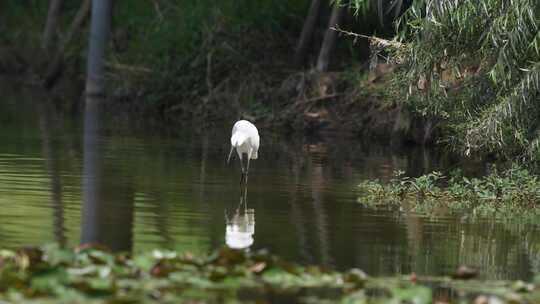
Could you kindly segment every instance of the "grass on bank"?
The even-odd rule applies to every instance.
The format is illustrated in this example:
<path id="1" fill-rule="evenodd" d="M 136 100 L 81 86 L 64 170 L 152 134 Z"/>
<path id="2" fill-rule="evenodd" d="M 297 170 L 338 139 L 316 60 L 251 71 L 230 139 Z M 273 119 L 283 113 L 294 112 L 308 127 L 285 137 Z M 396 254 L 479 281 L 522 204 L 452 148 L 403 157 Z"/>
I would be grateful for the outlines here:
<path id="1" fill-rule="evenodd" d="M 501 172 L 494 168 L 490 174 L 480 178 L 470 178 L 463 176 L 460 170 L 451 172 L 448 177 L 439 172 L 434 172 L 417 177 L 406 177 L 402 171 L 395 172 L 394 177 L 387 184 L 377 180 L 368 180 L 360 184 L 361 192 L 360 202 L 370 206 L 376 206 L 405 205 L 420 213 L 431 214 L 442 207 L 447 208 L 450 213 L 470 217 L 489 216 L 501 219 L 514 218 L 534 218 L 540 216 L 540 181 L 538 177 L 527 170 L 516 166 Z"/>

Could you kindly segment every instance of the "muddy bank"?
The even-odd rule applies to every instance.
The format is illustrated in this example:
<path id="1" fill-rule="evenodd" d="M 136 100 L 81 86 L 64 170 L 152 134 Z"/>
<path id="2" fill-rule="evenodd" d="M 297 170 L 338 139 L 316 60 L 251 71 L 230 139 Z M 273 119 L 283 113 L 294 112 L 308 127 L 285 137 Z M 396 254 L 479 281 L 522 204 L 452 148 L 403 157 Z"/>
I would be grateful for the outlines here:
<path id="1" fill-rule="evenodd" d="M 373 139 L 394 144 L 432 144 L 436 133 L 436 123 L 414 114 L 402 100 L 388 100 L 371 93 L 373 89 L 363 85 L 354 86 L 341 79 L 343 72 L 322 73 L 304 72 L 298 72 L 281 82 L 277 79 L 266 83 L 260 82 L 257 78 L 269 79 L 273 76 L 262 73 L 258 76 L 251 77 L 252 83 L 247 80 L 238 86 L 227 88 L 227 92 L 215 92 L 213 97 L 206 96 L 180 101 L 173 96 L 174 103 L 159 107 L 143 106 L 145 94 L 134 93 L 117 90 L 117 94 L 110 97 L 109 109 L 118 112 L 133 111 L 139 116 L 148 116 L 160 119 L 168 124 L 181 124 L 192 121 L 219 124 L 242 118 L 255 121 L 259 127 L 285 132 L 289 131 L 315 134 L 328 131 L 353 133 L 359 137 Z M 369 85 L 385 86 L 384 82 Z M 247 104 L 241 100 L 250 100 Z M 138 94 L 142 96 L 131 99 Z"/>
<path id="2" fill-rule="evenodd" d="M 436 134 L 436 124 L 432 121 L 414 114 L 406 105 L 403 100 L 388 100 L 376 93 L 387 86 L 385 77 L 377 78 L 373 76 L 373 71 L 364 70 L 353 72 L 366 75 L 365 79 L 355 84 L 350 81 L 346 75 L 352 71 L 321 73 L 303 72 L 301 77 L 290 83 L 283 82 L 278 92 L 289 102 L 283 105 L 281 115 L 269 123 L 276 123 L 309 133 L 330 130 L 335 131 L 352 132 L 363 138 L 377 139 L 395 144 L 431 144 Z M 283 88 L 295 88 L 288 90 Z"/>
<path id="3" fill-rule="evenodd" d="M 362 97 L 352 100 L 344 99 L 337 99 L 318 106 L 317 109 L 310 109 L 304 112 L 298 113 L 290 123 L 308 132 L 315 132 L 323 130 L 338 130 L 355 133 L 364 138 L 369 138 L 392 142 L 394 144 L 403 144 L 407 143 L 422 144 L 431 144 L 433 141 L 433 129 L 431 123 L 421 118 L 417 117 L 403 105 L 398 102 L 387 105 L 382 101 L 376 97 Z"/>

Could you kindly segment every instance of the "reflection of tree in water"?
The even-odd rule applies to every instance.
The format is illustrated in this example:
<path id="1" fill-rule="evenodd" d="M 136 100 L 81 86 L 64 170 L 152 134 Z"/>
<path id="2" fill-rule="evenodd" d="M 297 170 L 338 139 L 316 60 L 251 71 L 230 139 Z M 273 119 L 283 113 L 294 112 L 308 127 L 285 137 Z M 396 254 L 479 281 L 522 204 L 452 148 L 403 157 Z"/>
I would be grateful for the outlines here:
<path id="1" fill-rule="evenodd" d="M 173 249 L 174 239 L 169 228 L 168 221 L 168 217 L 170 213 L 169 207 L 167 201 L 161 196 L 159 192 L 155 192 L 152 196 L 153 200 L 155 203 L 151 205 L 151 209 L 156 216 L 154 218 L 154 223 L 155 227 L 161 238 L 161 242 L 160 247 L 164 248 Z"/>
<path id="2" fill-rule="evenodd" d="M 291 223 L 293 224 L 296 231 L 296 238 L 302 259 L 303 260 L 313 263 L 314 262 L 313 250 L 311 250 L 307 233 L 308 224 L 304 212 L 301 200 L 301 196 L 299 194 L 302 190 L 301 179 L 301 175 L 306 165 L 307 160 L 305 158 L 302 149 L 302 142 L 297 145 L 291 144 L 286 144 L 282 141 L 278 141 L 279 145 L 277 151 L 282 151 L 284 152 L 277 155 L 286 155 L 288 162 L 287 167 L 289 175 L 292 177 L 288 183 L 287 191 L 289 195 L 290 210 L 289 214 Z"/>
<path id="3" fill-rule="evenodd" d="M 62 247 L 66 245 L 65 226 L 64 205 L 62 199 L 62 186 L 59 163 L 59 152 L 53 144 L 52 140 L 51 121 L 52 111 L 50 103 L 38 102 L 40 109 L 40 128 L 42 143 L 42 151 L 46 166 L 47 173 L 50 178 L 50 183 L 51 199 L 53 206 L 53 217 L 54 235 L 58 244 Z"/>
<path id="4" fill-rule="evenodd" d="M 305 262 L 331 265 L 339 268 L 357 266 L 372 274 L 407 273 L 411 271 L 426 273 L 447 270 L 462 261 L 470 261 L 486 265 L 495 258 L 497 263 L 509 265 L 513 263 L 524 269 L 533 263 L 532 250 L 522 241 L 511 241 L 505 249 L 503 245 L 493 246 L 482 243 L 488 238 L 469 228 L 463 236 L 463 246 L 456 239 L 457 232 L 453 227 L 461 223 L 452 223 L 435 235 L 433 222 L 409 212 L 371 216 L 358 211 L 362 206 L 340 202 L 340 196 L 354 187 L 356 180 L 370 175 L 374 177 L 386 174 L 390 177 L 394 169 L 425 171 L 437 164 L 437 158 L 417 150 L 388 155 L 387 151 L 374 145 L 365 150 L 360 143 L 339 149 L 336 145 L 323 141 L 306 143 L 301 141 L 286 146 L 279 140 L 263 157 L 271 159 L 272 166 L 287 167 L 283 171 L 265 169 L 282 175 L 277 177 L 260 175 L 252 181 L 254 193 L 261 193 L 262 185 L 278 182 L 281 191 L 271 191 L 272 198 L 262 200 L 267 202 L 286 198 L 283 215 L 290 218 L 289 222 L 294 233 L 281 238 L 273 244 L 277 233 L 283 233 L 284 229 L 273 220 L 259 215 L 276 214 L 272 204 L 257 205 L 262 199 L 254 196 L 254 202 L 257 207 L 259 228 L 255 246 L 269 247 L 280 253 Z M 223 208 L 214 208 L 216 202 L 223 203 L 223 196 L 227 191 L 215 178 L 213 170 L 228 170 L 222 158 L 213 156 L 212 139 L 201 135 L 195 147 L 188 145 L 188 152 L 179 152 L 178 147 L 162 147 L 164 156 L 157 152 L 155 147 L 143 160 L 152 159 L 139 174 L 137 192 L 144 193 L 146 202 L 144 216 L 150 215 L 158 234 L 161 238 L 158 244 L 151 245 L 187 249 L 217 247 L 223 245 Z M 103 173 L 106 180 L 119 180 L 123 194 L 133 192 L 133 184 L 119 173 L 111 179 L 109 174 Z M 239 232 L 241 224 L 248 228 L 249 219 L 237 217 L 230 220 Z M 185 158 L 179 166 L 170 166 L 172 153 Z M 127 196 L 113 199 L 129 203 L 134 198 Z M 342 183 L 344 175 L 349 184 Z M 508 256 L 504 260 L 499 254 Z M 272 229 L 266 229 L 270 223 Z M 498 233 L 490 237 L 499 237 Z"/>
<path id="5" fill-rule="evenodd" d="M 366 252 L 374 249 L 379 250 L 389 250 L 396 253 L 396 260 L 404 259 L 404 255 L 391 248 L 396 248 L 395 237 L 388 238 L 387 247 L 367 248 L 365 244 L 373 244 L 373 238 L 378 236 L 371 234 L 358 235 L 356 240 L 350 236 L 355 221 L 335 219 L 350 214 L 347 210 L 360 207 L 352 204 L 336 202 L 333 192 L 345 175 L 349 179 L 353 178 L 358 169 L 354 167 L 355 159 L 366 159 L 366 165 L 374 163 L 372 171 L 375 176 L 380 175 L 381 164 L 386 164 L 389 160 L 382 151 L 380 156 L 370 154 L 371 150 L 365 151 L 363 145 L 359 142 L 353 146 L 349 140 L 348 145 L 337 143 L 333 140 L 312 138 L 300 146 L 292 144 L 293 148 L 286 149 L 289 153 L 291 175 L 297 177 L 290 183 L 291 221 L 294 226 L 301 253 L 302 259 L 310 263 L 321 263 L 327 265 L 339 264 L 350 265 L 352 260 L 362 257 L 367 258 Z M 373 252 L 369 259 L 360 260 L 356 264 L 365 265 L 370 264 L 372 269 L 389 266 L 389 260 L 381 260 L 380 252 Z M 390 159 L 389 168 L 393 162 L 398 162 L 397 166 L 403 165 L 403 160 Z M 305 175 L 307 179 L 303 182 L 299 175 Z M 340 229 L 336 229 L 336 225 L 340 225 Z M 402 239 L 399 234 L 396 239 Z M 376 149 L 378 145 L 371 145 Z M 392 170 L 388 172 L 391 177 Z M 349 188 L 345 191 L 353 191 Z M 338 137 L 337 141 L 343 140 Z M 330 211 L 333 215 L 329 216 Z"/>
<path id="6" fill-rule="evenodd" d="M 205 200 L 204 193 L 205 195 L 206 173 L 207 167 L 206 165 L 208 161 L 208 151 L 209 137 L 207 133 L 203 133 L 201 137 L 201 160 L 200 164 L 199 181 L 199 186 L 200 188 L 199 195 L 203 202 Z"/>
<path id="7" fill-rule="evenodd" d="M 329 178 L 338 166 L 328 163 L 328 145 L 316 138 L 305 138 L 301 141 L 293 141 L 286 145 L 282 140 L 276 150 L 283 151 L 280 155 L 286 155 L 289 175 L 287 185 L 288 201 L 290 205 L 289 218 L 295 229 L 295 237 L 301 259 L 309 263 L 319 263 L 329 266 L 334 264 L 331 247 L 332 241 L 332 232 L 328 230 L 330 226 L 325 195 L 332 182 Z M 343 159 L 338 162 L 344 164 Z"/>
<path id="8" fill-rule="evenodd" d="M 207 195 L 214 192 L 206 190 L 206 186 L 213 181 L 206 181 L 209 172 L 216 167 L 209 155 L 210 138 L 204 133 L 189 133 L 179 139 L 175 137 L 172 141 L 159 139 L 152 143 L 146 142 L 143 146 L 141 158 L 134 161 L 133 169 L 138 170 L 137 181 L 137 233 L 138 241 L 137 246 L 187 250 L 194 252 L 203 252 L 223 245 L 223 226 L 215 223 L 216 220 L 223 221 L 223 210 L 217 209 L 213 203 L 214 198 Z M 209 216 L 214 220 L 208 220 Z"/>
<path id="9" fill-rule="evenodd" d="M 332 192 L 341 175 L 345 175 L 350 179 L 360 176 L 384 178 L 391 178 L 395 170 L 403 170 L 412 175 L 418 175 L 445 167 L 462 165 L 451 159 L 443 160 L 441 155 L 420 147 L 403 149 L 389 153 L 388 148 L 370 144 L 347 145 L 335 144 L 330 139 L 303 144 L 304 154 L 296 152 L 300 150 L 297 142 L 288 147 L 278 147 L 288 154 L 290 175 L 289 194 L 291 224 L 295 227 L 296 237 L 302 260 L 313 263 L 335 263 L 339 265 L 354 265 L 376 274 L 405 273 L 416 271 L 420 273 L 449 273 L 456 266 L 467 261 L 493 269 L 497 268 L 496 264 L 513 265 L 526 268 L 531 264 L 525 260 L 530 254 L 523 255 L 524 249 L 517 249 L 521 245 L 514 241 L 503 244 L 487 246 L 486 236 L 481 236 L 478 231 L 470 230 L 459 237 L 464 243 L 456 242 L 456 227 L 466 227 L 455 218 L 452 223 L 435 224 L 432 220 L 419 216 L 405 207 L 402 212 L 397 210 L 385 214 L 372 212 L 372 215 L 355 212 L 357 219 L 347 218 L 349 212 L 362 207 L 343 204 L 332 205 L 332 210 L 325 210 L 325 203 L 337 201 Z M 435 212 L 444 219 L 448 214 L 447 208 L 440 208 Z M 447 227 L 435 235 L 431 232 L 435 228 Z M 473 167 L 481 171 L 482 167 L 472 161 Z M 492 234 L 490 238 L 500 238 L 500 234 Z M 490 271 L 489 277 L 497 277 L 496 273 Z M 307 176 L 303 185 L 301 175 Z M 482 253 L 478 253 L 478 248 L 484 248 Z M 363 229 L 355 233 L 359 226 Z M 328 212 L 333 214 L 330 218 Z M 508 256 L 503 258 L 498 255 Z M 444 252 L 439 248 L 445 248 Z"/>
<path id="10" fill-rule="evenodd" d="M 121 162 L 110 163 L 105 161 L 103 156 L 104 142 L 100 136 L 100 126 L 99 99 L 87 99 L 86 104 L 84 131 L 83 189 L 83 198 L 81 232 L 81 243 L 99 243 L 107 246 L 114 250 L 132 250 L 132 233 L 134 209 L 134 187 L 130 176 Z"/>
<path id="11" fill-rule="evenodd" d="M 330 244 L 328 229 L 328 220 L 325 209 L 324 200 L 324 192 L 327 185 L 327 181 L 324 172 L 324 167 L 326 151 L 326 147 L 321 144 L 316 145 L 310 145 L 307 147 L 307 151 L 310 156 L 311 162 L 311 194 L 313 207 L 315 215 L 315 221 L 317 234 L 317 238 L 320 247 L 319 250 L 320 258 L 323 265 L 332 265 L 332 260 L 330 254 Z"/>
<path id="12" fill-rule="evenodd" d="M 503 223 L 488 219 L 483 220 L 463 221 L 455 217 L 427 218 L 410 213 L 404 219 L 408 234 L 409 244 L 409 254 L 411 258 L 411 270 L 421 274 L 450 274 L 458 265 L 471 265 L 479 268 L 481 276 L 488 277 L 492 279 L 530 279 L 538 264 L 538 245 L 540 241 L 537 231 L 531 230 L 529 225 Z M 508 273 L 508 269 L 515 270 Z"/>
<path id="13" fill-rule="evenodd" d="M 532 267 L 530 258 L 534 256 L 537 252 L 533 244 L 540 244 L 540 238 L 538 232 L 519 224 L 503 223 L 491 221 L 487 222 L 480 221 L 471 225 L 462 226 L 461 230 L 459 250 L 460 260 L 464 263 L 474 265 L 479 265 L 490 278 L 499 279 L 522 279 L 524 275 L 532 279 Z M 515 270 L 511 273 L 507 272 L 510 267 Z"/>

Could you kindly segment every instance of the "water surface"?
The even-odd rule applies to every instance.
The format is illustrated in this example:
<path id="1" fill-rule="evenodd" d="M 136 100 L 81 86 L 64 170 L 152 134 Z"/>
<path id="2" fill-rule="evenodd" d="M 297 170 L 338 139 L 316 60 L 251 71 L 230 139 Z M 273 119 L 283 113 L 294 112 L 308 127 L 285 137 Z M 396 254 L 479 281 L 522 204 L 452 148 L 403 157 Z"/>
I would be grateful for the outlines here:
<path id="1" fill-rule="evenodd" d="M 122 119 L 103 119 L 103 126 L 89 147 L 83 136 L 84 117 L 61 114 L 37 92 L 25 87 L 0 87 L 3 92 L 0 137 L 0 248 L 54 242 L 72 247 L 84 240 L 99 241 L 114 249 L 139 251 L 157 247 L 196 252 L 207 252 L 225 245 L 227 232 L 241 244 L 250 245 L 249 250 L 265 249 L 297 262 L 320 264 L 339 269 L 359 267 L 372 276 L 415 272 L 419 274 L 447 274 L 461 264 L 480 266 L 482 277 L 496 279 L 529 279 L 540 267 L 538 225 L 495 222 L 489 219 L 474 221 L 449 216 L 445 210 L 440 210 L 440 216 L 428 218 L 400 210 L 370 210 L 357 203 L 358 183 L 367 178 L 389 179 L 397 168 L 415 176 L 430 170 L 459 166 L 477 174 L 483 171 L 482 165 L 463 161 L 456 163 L 430 150 L 419 148 L 395 148 L 359 140 L 347 134 L 328 134 L 314 138 L 278 135 L 261 131 L 261 146 L 258 159 L 252 163 L 246 199 L 239 184 L 240 168 L 238 161 L 226 166 L 225 160 L 229 149 L 229 127 L 210 125 L 170 130 L 129 123 Z M 249 210 L 249 217 L 242 217 L 243 210 Z"/>

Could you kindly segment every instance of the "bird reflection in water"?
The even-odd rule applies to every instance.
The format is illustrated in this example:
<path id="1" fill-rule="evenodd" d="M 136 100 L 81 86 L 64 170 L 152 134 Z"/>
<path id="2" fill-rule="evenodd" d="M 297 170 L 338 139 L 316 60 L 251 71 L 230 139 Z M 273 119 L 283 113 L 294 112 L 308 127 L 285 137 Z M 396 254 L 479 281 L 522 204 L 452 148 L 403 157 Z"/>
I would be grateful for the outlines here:
<path id="1" fill-rule="evenodd" d="M 247 204 L 247 184 L 240 198 L 240 202 L 231 218 L 225 213 L 226 226 L 225 241 L 227 246 L 233 249 L 248 249 L 254 242 L 253 236 L 255 231 L 255 209 L 248 209 Z"/>

